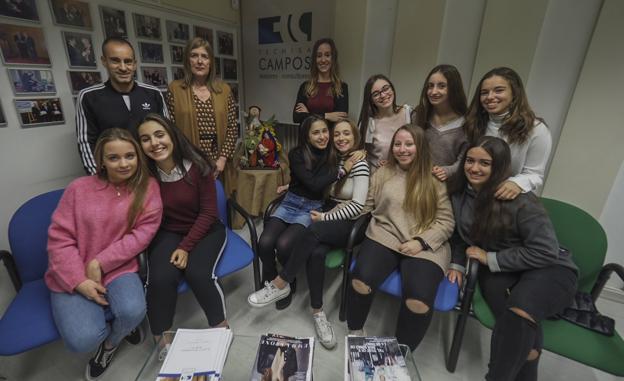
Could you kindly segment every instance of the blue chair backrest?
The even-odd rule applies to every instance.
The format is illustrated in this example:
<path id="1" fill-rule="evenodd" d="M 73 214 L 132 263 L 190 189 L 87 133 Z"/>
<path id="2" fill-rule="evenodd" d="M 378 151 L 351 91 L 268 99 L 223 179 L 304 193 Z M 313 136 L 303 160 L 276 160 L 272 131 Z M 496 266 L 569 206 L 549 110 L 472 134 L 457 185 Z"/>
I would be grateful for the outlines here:
<path id="1" fill-rule="evenodd" d="M 217 200 L 218 214 L 220 219 L 224 224 L 224 225 L 228 226 L 227 200 L 224 189 L 222 183 L 218 180 L 216 180 L 215 183 L 216 188 Z"/>
<path id="2" fill-rule="evenodd" d="M 56 208 L 64 190 L 60 189 L 39 195 L 25 202 L 13 215 L 9 223 L 8 234 L 10 248 L 15 260 L 18 272 L 23 283 L 43 278 L 48 266 L 47 244 L 48 238 L 48 229 L 51 222 L 51 216 Z"/>

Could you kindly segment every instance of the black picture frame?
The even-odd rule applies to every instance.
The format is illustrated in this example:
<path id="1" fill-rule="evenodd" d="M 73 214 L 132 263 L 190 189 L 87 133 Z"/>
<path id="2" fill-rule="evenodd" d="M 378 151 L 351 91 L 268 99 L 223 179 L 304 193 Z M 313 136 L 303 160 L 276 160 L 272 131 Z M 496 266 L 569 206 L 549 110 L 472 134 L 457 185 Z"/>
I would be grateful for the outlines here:
<path id="1" fill-rule="evenodd" d="M 133 18 L 136 37 L 143 39 L 156 40 L 160 41 L 162 37 L 161 19 L 158 17 L 133 13 Z"/>
<path id="2" fill-rule="evenodd" d="M 18 2 L 14 1 L 5 0 L 0 2 L 0 16 L 21 20 L 24 20 L 36 22 L 40 22 L 37 6 L 35 0 L 22 0 Z"/>
<path id="3" fill-rule="evenodd" d="M 142 63 L 159 64 L 164 64 L 164 56 L 162 44 L 143 42 L 139 42 L 139 48 L 141 60 Z"/>
<path id="4" fill-rule="evenodd" d="M 0 23 L 0 49 L 2 53 L 2 60 L 7 65 L 51 66 L 50 58 L 46 46 L 46 42 L 42 28 L 29 26 Z"/>
<path id="5" fill-rule="evenodd" d="M 79 71 L 67 70 L 68 78 L 72 94 L 78 94 L 80 90 L 103 82 L 101 73 L 98 71 Z"/>
<path id="6" fill-rule="evenodd" d="M 234 56 L 234 38 L 233 33 L 221 31 L 217 31 L 217 40 L 218 54 L 223 55 Z"/>
<path id="7" fill-rule="evenodd" d="M 72 68 L 84 68 L 97 69 L 97 61 L 92 40 L 91 34 L 71 31 L 62 31 L 62 36 L 69 67 Z"/>
<path id="8" fill-rule="evenodd" d="M 26 95 L 37 95 L 56 94 L 56 85 L 54 81 L 52 70 L 47 69 L 25 68 L 8 68 L 7 70 L 10 83 L 15 96 Z"/>
<path id="9" fill-rule="evenodd" d="M 190 38 L 190 28 L 188 24 L 183 23 L 175 21 L 166 20 L 166 26 L 168 41 L 172 43 L 186 44 Z"/>
<path id="10" fill-rule="evenodd" d="M 35 127 L 47 125 L 65 124 L 65 118 L 60 98 L 56 97 L 51 97 L 49 98 L 15 99 L 14 102 L 19 122 L 22 127 Z"/>
<path id="11" fill-rule="evenodd" d="M 75 0 L 50 0 L 49 3 L 50 3 L 52 18 L 55 25 L 91 30 L 93 30 L 93 22 L 91 16 L 89 3 L 85 1 Z"/>
<path id="12" fill-rule="evenodd" d="M 184 69 L 182 66 L 171 66 L 172 74 L 172 76 L 174 80 L 183 79 L 185 74 Z"/>
<path id="13" fill-rule="evenodd" d="M 126 19 L 124 11 L 115 8 L 100 6 L 100 12 L 101 20 L 105 38 L 114 37 L 118 37 L 126 39 L 128 38 L 128 32 Z"/>
<path id="14" fill-rule="evenodd" d="M 172 64 L 177 65 L 183 65 L 184 61 L 184 51 L 185 47 L 184 46 L 176 45 L 170 45 L 171 61 Z"/>
<path id="15" fill-rule="evenodd" d="M 235 81 L 238 79 L 237 72 L 237 61 L 234 59 L 227 58 L 223 58 L 222 61 L 223 61 L 222 70 L 222 77 L 224 80 Z"/>
<path id="16" fill-rule="evenodd" d="M 165 67 L 160 67 L 142 66 L 141 69 L 142 78 L 143 82 L 163 89 L 167 87 L 168 82 L 167 71 Z"/>
<path id="17" fill-rule="evenodd" d="M 214 49 L 214 33 L 213 29 L 205 27 L 194 25 L 193 30 L 194 28 L 194 36 L 196 37 L 200 37 L 209 42 L 209 43 Z"/>

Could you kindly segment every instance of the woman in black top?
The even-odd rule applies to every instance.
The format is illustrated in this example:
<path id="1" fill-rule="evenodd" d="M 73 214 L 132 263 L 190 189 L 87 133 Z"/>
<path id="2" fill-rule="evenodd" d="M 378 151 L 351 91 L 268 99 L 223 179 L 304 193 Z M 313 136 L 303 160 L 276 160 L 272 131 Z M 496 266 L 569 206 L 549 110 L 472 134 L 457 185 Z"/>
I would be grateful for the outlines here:
<path id="1" fill-rule="evenodd" d="M 576 290 L 578 271 L 569 254 L 560 251 L 553 225 L 538 198 L 532 193 L 522 193 L 511 201 L 501 201 L 494 196 L 500 184 L 509 178 L 511 170 L 511 156 L 509 146 L 499 137 L 483 136 L 467 150 L 463 166 L 464 173 L 458 172 L 451 180 L 449 187 L 456 223 L 456 231 L 452 239 L 452 264 L 448 275 L 451 281 L 461 281 L 466 257 L 480 261 L 479 281 L 484 298 L 496 317 L 496 323 L 492 334 L 490 360 L 486 380 L 537 380 L 537 367 L 542 345 L 541 321 L 564 310 L 571 302 Z"/>
<path id="2" fill-rule="evenodd" d="M 293 110 L 293 122 L 298 124 L 312 114 L 317 115 L 333 123 L 348 117 L 348 88 L 346 83 L 341 80 L 339 75 L 338 54 L 334 41 L 329 38 L 324 38 L 315 42 L 310 60 L 310 79 L 301 84 L 298 91 L 296 103 Z"/>
<path id="3" fill-rule="evenodd" d="M 310 212 L 314 210 L 320 210 L 323 203 L 325 189 L 338 178 L 338 167 L 336 161 L 336 156 L 330 137 L 328 125 L 324 119 L 314 115 L 307 118 L 300 126 L 298 144 L 289 154 L 291 177 L 289 189 L 280 205 L 265 224 L 264 229 L 258 241 L 258 254 L 262 262 L 262 277 L 265 284 L 264 288 L 251 294 L 248 298 L 249 304 L 255 307 L 261 307 L 288 297 L 290 293 L 290 284 L 281 289 L 272 282 L 277 276 L 276 257 L 282 265 L 287 263 L 291 251 L 301 235 L 312 222 Z M 287 307 L 289 303 L 278 305 L 278 310 Z"/>

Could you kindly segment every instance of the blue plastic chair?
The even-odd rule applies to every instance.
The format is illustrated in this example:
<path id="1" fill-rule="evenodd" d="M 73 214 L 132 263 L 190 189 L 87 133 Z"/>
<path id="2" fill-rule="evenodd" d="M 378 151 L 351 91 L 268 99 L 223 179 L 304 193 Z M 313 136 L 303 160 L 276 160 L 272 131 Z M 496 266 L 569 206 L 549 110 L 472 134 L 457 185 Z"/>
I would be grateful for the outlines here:
<path id="1" fill-rule="evenodd" d="M 226 244 L 224 251 L 215 271 L 217 277 L 222 277 L 237 271 L 245 267 L 253 261 L 254 275 L 254 285 L 256 291 L 261 288 L 260 282 L 259 261 L 257 255 L 257 234 L 255 225 L 247 212 L 238 204 L 234 200 L 226 198 L 223 186 L 220 181 L 216 181 L 218 215 L 220 219 L 226 226 Z M 250 236 L 251 246 L 235 232 L 231 228 L 231 215 L 228 213 L 230 207 L 242 215 L 249 230 Z M 187 291 L 189 287 L 186 281 L 182 280 L 178 287 L 178 293 L 182 293 Z"/>
<path id="2" fill-rule="evenodd" d="M 31 199 L 22 205 L 14 214 L 9 222 L 8 235 L 11 252 L 0 250 L 0 258 L 4 263 L 17 293 L 5 311 L 0 321 L 0 355 L 5 356 L 21 353 L 56 340 L 60 337 L 53 319 L 50 301 L 50 292 L 44 282 L 43 277 L 48 265 L 47 245 L 48 229 L 52 215 L 63 193 L 62 189 L 42 194 Z"/>
<path id="3" fill-rule="evenodd" d="M 0 319 L 0 356 L 6 356 L 18 354 L 59 339 L 60 336 L 53 320 L 50 301 L 50 292 L 43 279 L 48 263 L 47 246 L 48 230 L 52 214 L 56 208 L 64 190 L 60 189 L 41 194 L 25 202 L 14 214 L 9 223 L 8 235 L 11 252 L 4 250 L 0 250 L 0 258 L 4 263 L 17 293 Z M 217 182 L 218 209 L 220 218 L 227 226 L 230 219 L 227 212 L 229 207 L 242 214 L 249 227 L 252 245 L 248 244 L 228 227 L 225 252 L 217 267 L 217 276 L 223 276 L 243 268 L 253 261 L 255 286 L 259 289 L 259 264 L 256 254 L 256 245 L 257 239 L 255 226 L 244 209 L 232 200 L 226 200 L 222 184 Z"/>
<path id="4" fill-rule="evenodd" d="M 451 283 L 446 276 L 439 284 L 434 304 L 434 310 L 444 312 L 454 309 L 458 302 L 459 296 L 459 288 L 457 283 Z M 395 270 L 388 276 L 380 286 L 379 290 L 398 298 L 402 298 L 401 276 L 398 270 Z M 356 262 L 354 259 L 349 269 L 353 270 Z"/>

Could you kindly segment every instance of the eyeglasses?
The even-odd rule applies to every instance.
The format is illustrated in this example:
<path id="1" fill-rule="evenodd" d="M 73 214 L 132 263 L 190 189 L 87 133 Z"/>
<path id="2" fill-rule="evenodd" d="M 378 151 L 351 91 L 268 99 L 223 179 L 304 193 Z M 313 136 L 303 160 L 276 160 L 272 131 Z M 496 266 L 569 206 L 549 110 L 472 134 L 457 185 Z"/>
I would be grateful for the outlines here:
<path id="1" fill-rule="evenodd" d="M 199 61 L 200 59 L 204 61 L 210 61 L 210 59 L 209 55 L 205 54 L 191 53 L 190 55 L 190 59 L 195 61 Z"/>
<path id="2" fill-rule="evenodd" d="M 392 87 L 388 84 L 386 85 L 385 85 L 378 91 L 372 92 L 371 95 L 373 99 L 378 99 L 383 95 L 388 94 L 391 90 L 392 92 Z"/>

